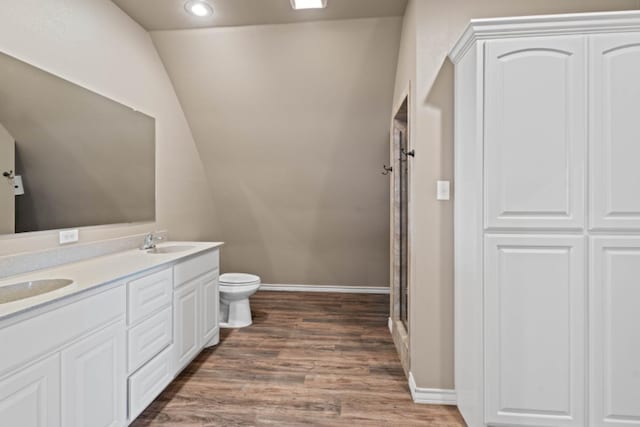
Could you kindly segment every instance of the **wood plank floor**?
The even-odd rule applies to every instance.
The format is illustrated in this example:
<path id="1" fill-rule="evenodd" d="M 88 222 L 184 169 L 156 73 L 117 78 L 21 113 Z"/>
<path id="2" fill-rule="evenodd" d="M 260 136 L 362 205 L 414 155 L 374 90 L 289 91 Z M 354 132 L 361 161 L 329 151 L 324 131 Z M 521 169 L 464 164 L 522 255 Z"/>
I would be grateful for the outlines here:
<path id="1" fill-rule="evenodd" d="M 455 407 L 414 404 L 387 327 L 388 295 L 260 292 L 250 299 L 255 322 L 251 327 L 237 330 L 223 330 L 219 346 L 200 354 L 134 423 L 134 427 L 167 426 L 414 426 L 457 427 L 465 425 Z"/>

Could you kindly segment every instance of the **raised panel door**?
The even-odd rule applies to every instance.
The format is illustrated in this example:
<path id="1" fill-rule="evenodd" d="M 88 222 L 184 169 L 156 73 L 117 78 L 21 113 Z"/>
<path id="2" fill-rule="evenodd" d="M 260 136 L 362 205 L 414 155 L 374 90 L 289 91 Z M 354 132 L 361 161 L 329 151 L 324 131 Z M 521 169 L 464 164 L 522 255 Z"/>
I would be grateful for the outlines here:
<path id="1" fill-rule="evenodd" d="M 218 331 L 219 319 L 219 301 L 218 278 L 218 272 L 204 277 L 202 283 L 202 319 L 203 323 L 202 334 L 202 341 L 203 345 L 207 345 L 212 339 Z"/>
<path id="2" fill-rule="evenodd" d="M 25 368 L 0 380 L 0 425 L 26 427 L 60 427 L 60 362 L 59 355 L 57 354 Z"/>
<path id="3" fill-rule="evenodd" d="M 181 371 L 198 353 L 201 347 L 200 322 L 201 311 L 199 298 L 200 288 L 200 280 L 195 280 L 175 291 L 174 298 L 174 340 L 175 368 L 177 372 Z"/>
<path id="4" fill-rule="evenodd" d="M 485 416 L 486 423 L 515 426 L 567 426 L 584 427 L 585 395 L 586 296 L 584 236 L 536 236 L 494 235 L 485 237 L 484 311 L 485 315 Z"/>
<path id="5" fill-rule="evenodd" d="M 62 370 L 62 426 L 67 427 L 118 427 L 126 424 L 126 376 L 125 325 L 123 321 L 92 333 L 87 337 L 65 349 L 61 352 Z"/>
<path id="6" fill-rule="evenodd" d="M 640 229 L 640 71 L 640 33 L 622 33 L 613 35 L 595 35 L 590 37 L 590 182 L 591 186 L 590 209 L 590 226 L 595 229 Z"/>
<path id="7" fill-rule="evenodd" d="M 628 426 L 640 426 L 640 312 L 638 304 L 640 300 L 640 236 L 621 237 L 591 237 L 591 246 L 590 284 L 591 292 L 591 394 L 590 398 L 591 414 L 591 425 L 601 427 Z"/>
<path id="8" fill-rule="evenodd" d="M 584 227 L 586 128 L 586 73 L 585 38 L 577 36 L 545 37 L 487 41 L 485 49 L 485 229 L 520 228 L 579 229 Z"/>

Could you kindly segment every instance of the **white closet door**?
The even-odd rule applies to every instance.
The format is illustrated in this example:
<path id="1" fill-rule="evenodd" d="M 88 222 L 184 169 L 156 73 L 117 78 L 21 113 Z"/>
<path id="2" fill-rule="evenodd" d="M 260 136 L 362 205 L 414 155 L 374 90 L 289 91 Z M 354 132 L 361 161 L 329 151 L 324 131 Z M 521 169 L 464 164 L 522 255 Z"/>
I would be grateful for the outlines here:
<path id="1" fill-rule="evenodd" d="M 591 243 L 591 402 L 591 425 L 600 427 L 627 426 L 640 426 L 640 236 L 628 237 L 593 237 Z"/>
<path id="2" fill-rule="evenodd" d="M 584 196 L 586 137 L 586 74 L 585 37 L 567 36 L 487 41 L 486 45 L 485 116 L 485 228 L 558 228 L 577 229 L 584 227 Z"/>
<path id="3" fill-rule="evenodd" d="M 485 237 L 485 283 L 484 287 L 485 337 L 485 415 L 486 423 L 514 426 L 566 426 L 585 427 L 585 396 L 586 296 L 584 236 L 531 236 L 495 235 Z"/>
<path id="4" fill-rule="evenodd" d="M 640 33 L 622 33 L 613 35 L 600 35 L 590 36 L 590 83 L 591 115 L 590 120 L 591 212 L 590 227 L 598 229 L 640 229 Z"/>

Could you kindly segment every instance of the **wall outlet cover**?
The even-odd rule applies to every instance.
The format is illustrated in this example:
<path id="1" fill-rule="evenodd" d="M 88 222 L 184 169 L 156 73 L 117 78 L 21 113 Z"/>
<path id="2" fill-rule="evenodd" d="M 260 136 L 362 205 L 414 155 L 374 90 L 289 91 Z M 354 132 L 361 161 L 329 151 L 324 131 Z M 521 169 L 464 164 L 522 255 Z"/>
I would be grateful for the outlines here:
<path id="1" fill-rule="evenodd" d="M 64 245 L 62 244 L 66 244 L 78 242 L 79 238 L 79 230 L 77 229 L 71 229 L 69 230 L 63 230 L 59 232 L 59 244 Z"/>
<path id="2" fill-rule="evenodd" d="M 13 180 L 14 194 L 14 195 L 18 196 L 26 194 L 25 193 L 22 178 L 22 176 L 18 175 L 16 175 Z"/>

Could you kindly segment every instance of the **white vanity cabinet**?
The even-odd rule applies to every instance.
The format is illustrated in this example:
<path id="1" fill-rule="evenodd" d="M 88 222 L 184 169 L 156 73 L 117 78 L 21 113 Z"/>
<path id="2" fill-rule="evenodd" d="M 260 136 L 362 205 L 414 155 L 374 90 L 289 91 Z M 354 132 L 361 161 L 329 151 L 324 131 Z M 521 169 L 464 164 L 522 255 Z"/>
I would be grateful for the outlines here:
<path id="1" fill-rule="evenodd" d="M 217 251 L 212 251 L 174 265 L 174 327 L 176 334 L 174 353 L 175 371 L 179 372 L 198 354 L 203 347 L 208 347 L 217 344 L 219 339 L 219 321 L 218 317 L 219 303 L 218 281 L 219 273 L 219 256 Z"/>
<path id="2" fill-rule="evenodd" d="M 469 426 L 586 427 L 640 426 L 640 311 L 636 308 L 640 295 L 640 167 L 640 11 L 474 20 L 450 55 L 455 65 L 455 348 L 455 378 L 458 406 Z"/>
<path id="3" fill-rule="evenodd" d="M 126 422 L 125 319 L 126 296 L 123 282 L 83 295 L 79 295 L 41 314 L 35 314 L 0 326 L 0 340 L 2 347 L 0 354 L 0 425 L 27 427 L 57 426 L 74 427 L 96 426 L 101 427 L 123 426 Z"/>
<path id="4" fill-rule="evenodd" d="M 173 288 L 173 272 L 171 267 L 165 267 L 160 270 L 140 274 L 128 280 L 127 286 L 128 304 L 127 320 L 128 324 L 127 340 L 128 406 L 128 420 L 133 421 L 174 378 L 172 366 L 166 363 L 166 354 L 170 353 L 174 337 L 172 316 Z"/>
<path id="5" fill-rule="evenodd" d="M 218 274 L 219 256 L 217 250 L 204 252 L 176 262 L 173 266 L 157 271 L 140 275 L 128 283 L 128 319 L 129 323 L 128 338 L 128 418 L 131 423 L 158 395 L 200 352 L 205 347 L 218 344 Z"/>
<path id="6" fill-rule="evenodd" d="M 133 251 L 129 255 L 119 255 L 112 259 L 98 259 L 78 268 L 82 277 L 94 277 L 93 270 L 97 271 L 102 280 L 82 291 L 0 319 L 0 426 L 33 427 L 121 427 L 131 423 L 164 389 L 189 362 L 205 347 L 217 344 L 219 338 L 218 305 L 218 244 L 194 243 L 202 248 L 184 256 L 158 262 L 156 255 Z M 131 265 L 126 274 L 110 277 L 111 262 Z M 56 276 L 73 276 L 73 267 L 48 273 Z"/>

